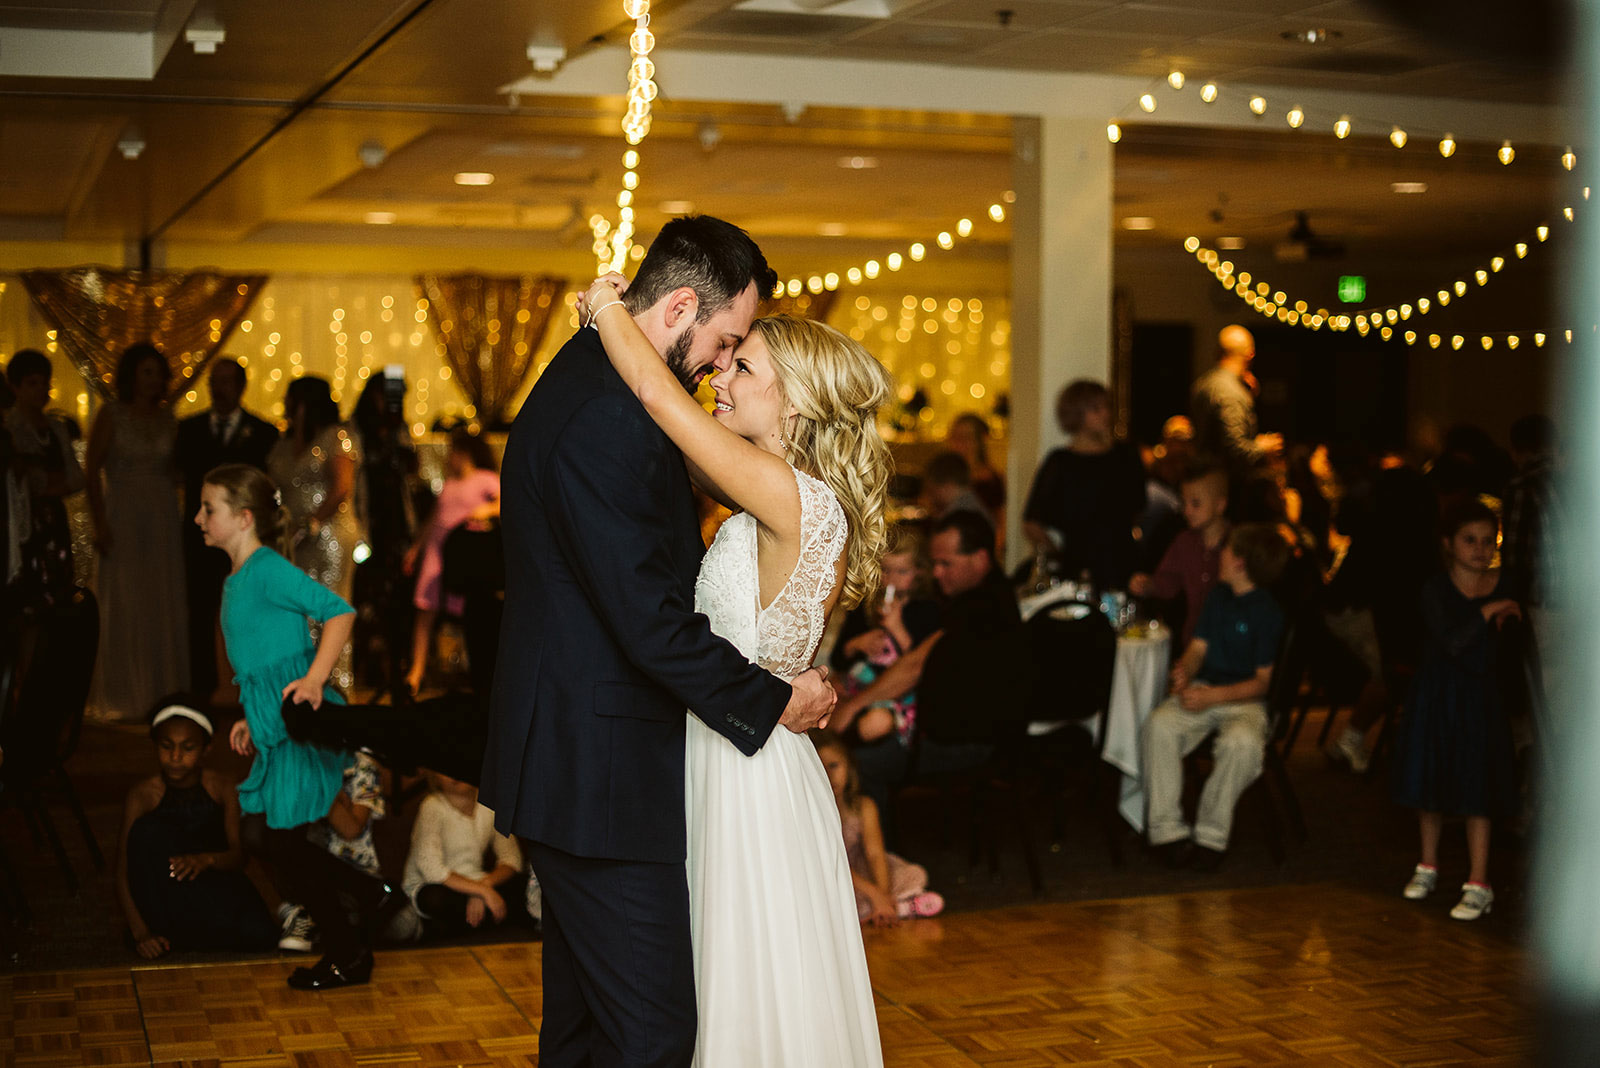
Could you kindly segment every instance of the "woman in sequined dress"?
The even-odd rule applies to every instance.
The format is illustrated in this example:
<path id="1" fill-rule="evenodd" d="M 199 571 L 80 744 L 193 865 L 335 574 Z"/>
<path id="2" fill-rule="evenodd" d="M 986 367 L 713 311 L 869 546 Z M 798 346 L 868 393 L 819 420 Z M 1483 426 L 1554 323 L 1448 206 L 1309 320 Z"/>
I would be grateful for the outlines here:
<path id="1" fill-rule="evenodd" d="M 130 721 L 142 717 L 161 695 L 181 690 L 189 683 L 186 589 L 181 542 L 180 478 L 174 455 L 177 425 L 166 401 L 172 372 L 164 356 L 150 343 L 130 345 L 119 361 L 115 378 L 116 399 L 100 409 L 90 433 L 84 471 L 98 559 L 95 589 L 99 601 L 101 636 L 90 709 L 98 719 Z"/>
<path id="2" fill-rule="evenodd" d="M 268 456 L 268 473 L 281 490 L 290 518 L 291 559 L 299 568 L 347 602 L 352 600 L 355 548 L 362 535 L 352 499 L 362 455 L 355 435 L 339 420 L 339 411 L 326 379 L 310 375 L 292 381 L 284 398 L 289 428 Z M 351 681 L 350 651 L 347 647 L 334 672 L 332 682 L 347 691 Z"/>

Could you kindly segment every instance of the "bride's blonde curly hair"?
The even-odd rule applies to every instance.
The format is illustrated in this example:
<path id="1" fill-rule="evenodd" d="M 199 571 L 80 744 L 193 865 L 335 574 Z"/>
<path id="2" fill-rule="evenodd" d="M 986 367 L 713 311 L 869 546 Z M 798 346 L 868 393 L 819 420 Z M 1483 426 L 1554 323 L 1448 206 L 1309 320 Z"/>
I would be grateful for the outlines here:
<path id="1" fill-rule="evenodd" d="M 894 381 L 889 372 L 858 343 L 823 323 L 784 314 L 756 319 L 751 330 L 761 336 L 771 354 L 780 391 L 799 414 L 785 434 L 790 462 L 828 485 L 845 511 L 850 533 L 840 603 L 849 609 L 860 603 L 879 583 L 882 556 L 887 547 L 886 493 L 893 466 L 892 457 L 876 426 L 876 412 L 894 396 Z"/>

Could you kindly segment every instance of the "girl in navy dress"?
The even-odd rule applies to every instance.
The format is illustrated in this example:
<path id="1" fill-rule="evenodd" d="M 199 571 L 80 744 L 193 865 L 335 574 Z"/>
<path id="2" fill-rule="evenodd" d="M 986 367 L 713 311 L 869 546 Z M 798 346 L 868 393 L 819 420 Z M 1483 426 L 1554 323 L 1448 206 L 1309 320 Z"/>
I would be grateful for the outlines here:
<path id="1" fill-rule="evenodd" d="M 1446 569 L 1429 580 L 1423 589 L 1424 650 L 1400 741 L 1395 783 L 1396 802 L 1419 810 L 1421 859 L 1403 893 L 1407 899 L 1422 900 L 1437 886 L 1437 849 L 1445 815 L 1465 816 L 1471 870 L 1462 897 L 1450 914 L 1456 919 L 1474 920 L 1489 910 L 1494 898 L 1487 877 L 1492 818 L 1514 813 L 1517 802 L 1512 740 L 1499 674 L 1512 666 L 1500 663 L 1499 629 L 1523 614 L 1501 570 L 1493 566 L 1497 548 L 1498 518 L 1484 505 L 1473 499 L 1448 510 L 1443 526 Z"/>

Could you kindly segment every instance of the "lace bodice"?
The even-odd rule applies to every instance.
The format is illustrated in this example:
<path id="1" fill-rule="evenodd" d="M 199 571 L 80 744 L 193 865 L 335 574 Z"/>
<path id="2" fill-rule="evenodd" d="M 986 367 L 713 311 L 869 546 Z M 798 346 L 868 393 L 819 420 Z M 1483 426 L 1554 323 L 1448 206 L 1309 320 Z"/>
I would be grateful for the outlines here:
<path id="1" fill-rule="evenodd" d="M 704 559 L 696 584 L 695 609 L 708 617 L 713 631 L 735 645 L 748 659 L 780 678 L 790 679 L 809 667 L 826 624 L 826 605 L 837 578 L 837 564 L 847 545 L 848 525 L 844 512 L 831 490 L 816 478 L 794 470 L 801 506 L 801 549 L 792 574 L 768 607 L 760 608 L 757 523 L 748 512 L 734 515 L 722 525 Z"/>

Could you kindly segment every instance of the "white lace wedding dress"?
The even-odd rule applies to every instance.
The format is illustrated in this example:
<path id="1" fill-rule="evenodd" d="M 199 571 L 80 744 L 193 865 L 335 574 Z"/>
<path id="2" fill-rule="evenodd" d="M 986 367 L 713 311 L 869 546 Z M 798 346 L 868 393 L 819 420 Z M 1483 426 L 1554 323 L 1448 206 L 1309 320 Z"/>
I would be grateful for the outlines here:
<path id="1" fill-rule="evenodd" d="M 699 1020 L 695 1065 L 702 1068 L 853 1068 L 882 1065 L 876 1017 L 838 811 L 826 773 L 810 740 L 778 726 L 755 757 L 742 756 L 728 741 L 691 715 L 686 746 L 687 859 Z M 757 664 L 781 678 L 791 678 L 809 667 L 826 622 L 825 607 L 847 539 L 847 518 L 825 484 L 796 471 L 801 507 L 802 548 L 794 572 L 768 608 L 759 607 L 756 522 L 747 512 L 725 521 L 704 559 L 696 586 L 696 608 L 707 615 L 713 629 Z"/>

